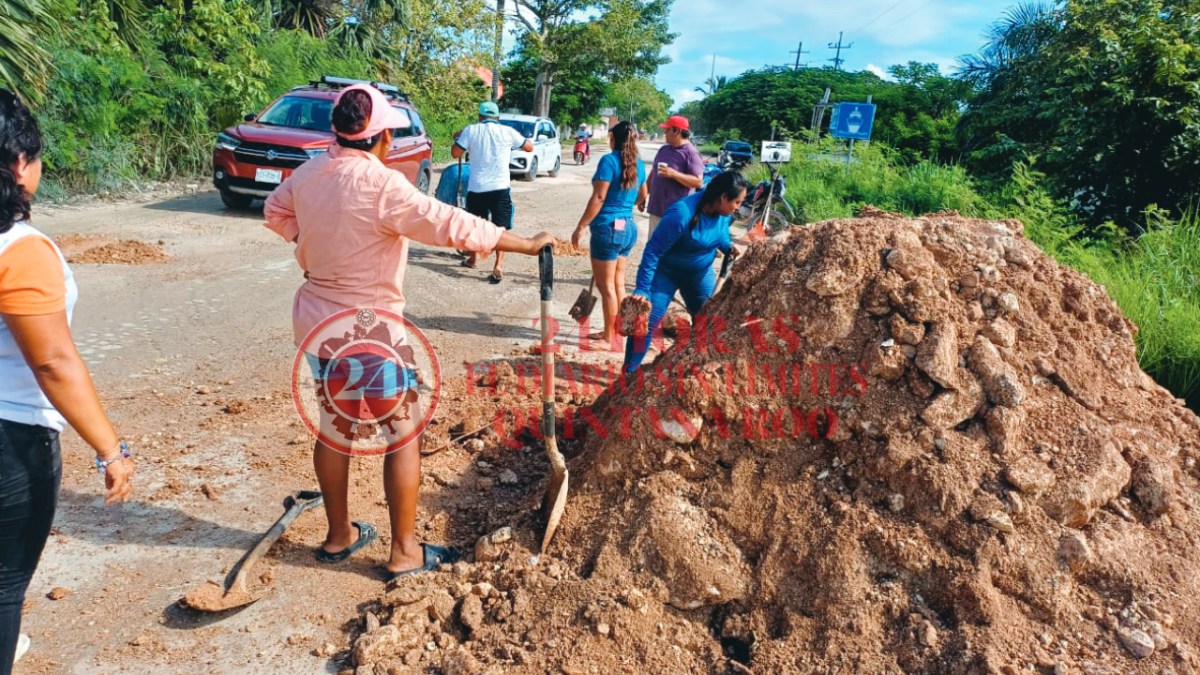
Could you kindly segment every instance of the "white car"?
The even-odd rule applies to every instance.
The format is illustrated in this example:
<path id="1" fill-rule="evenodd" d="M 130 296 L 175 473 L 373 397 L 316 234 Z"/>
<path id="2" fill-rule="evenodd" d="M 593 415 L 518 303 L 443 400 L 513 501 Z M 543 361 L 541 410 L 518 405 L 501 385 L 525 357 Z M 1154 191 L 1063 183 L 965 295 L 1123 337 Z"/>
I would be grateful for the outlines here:
<path id="1" fill-rule="evenodd" d="M 515 129 L 534 143 L 534 151 L 513 150 L 510 163 L 510 173 L 522 175 L 523 180 L 534 181 L 539 172 L 545 172 L 551 177 L 557 177 L 561 165 L 562 145 L 555 125 L 549 118 L 527 115 L 501 114 L 499 118 L 500 123 Z"/>

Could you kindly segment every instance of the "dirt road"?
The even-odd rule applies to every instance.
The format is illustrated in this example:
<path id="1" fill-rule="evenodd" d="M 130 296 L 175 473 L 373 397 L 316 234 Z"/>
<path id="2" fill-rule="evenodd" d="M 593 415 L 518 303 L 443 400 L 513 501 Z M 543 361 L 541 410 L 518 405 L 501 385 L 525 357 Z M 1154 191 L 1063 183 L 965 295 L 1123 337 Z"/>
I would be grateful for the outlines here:
<path id="1" fill-rule="evenodd" d="M 345 622 L 382 589 L 375 567 L 385 560 L 387 538 L 345 564 L 329 567 L 315 562 L 311 551 L 324 537 L 320 513 L 305 514 L 275 550 L 266 569 L 274 578 L 274 593 L 246 610 L 215 620 L 178 609 L 176 602 L 190 587 L 221 578 L 233 562 L 281 512 L 281 500 L 293 490 L 316 487 L 308 462 L 312 444 L 291 405 L 288 375 L 293 354 L 290 315 L 293 292 L 302 279 L 291 249 L 262 227 L 261 206 L 250 212 L 225 211 L 216 193 L 202 188 L 197 193 L 144 202 L 107 203 L 37 209 L 34 222 L 51 235 L 132 239 L 160 245 L 169 260 L 140 265 L 74 264 L 81 292 L 73 329 L 113 418 L 140 460 L 135 503 L 105 508 L 89 451 L 71 431 L 64 434 L 64 479 L 57 522 L 29 594 L 24 625 L 34 644 L 16 672 L 337 672 L 345 667 Z M 510 255 L 503 284 L 488 285 L 485 270 L 464 270 L 452 252 L 414 245 L 406 281 L 407 315 L 434 343 L 447 378 L 463 378 L 463 363 L 523 353 L 537 340 L 537 273 L 534 259 Z M 547 230 L 566 240 L 586 202 L 593 164 L 578 168 L 566 161 L 560 176 L 513 184 L 519 233 Z M 427 459 L 419 520 L 426 535 L 446 533 L 446 520 L 466 503 L 487 506 L 500 497 L 487 495 L 487 483 L 454 476 L 471 470 L 472 459 L 454 449 Z M 387 521 L 377 460 L 355 460 L 354 516 L 384 525 Z M 588 280 L 586 257 L 557 260 L 556 304 L 565 321 L 566 308 Z M 646 221 L 639 215 L 640 235 L 635 264 L 646 236 Z M 464 530 L 458 543 L 470 545 L 476 535 Z M 642 149 L 648 161 L 657 145 Z M 618 360 L 619 354 L 587 357 Z"/>

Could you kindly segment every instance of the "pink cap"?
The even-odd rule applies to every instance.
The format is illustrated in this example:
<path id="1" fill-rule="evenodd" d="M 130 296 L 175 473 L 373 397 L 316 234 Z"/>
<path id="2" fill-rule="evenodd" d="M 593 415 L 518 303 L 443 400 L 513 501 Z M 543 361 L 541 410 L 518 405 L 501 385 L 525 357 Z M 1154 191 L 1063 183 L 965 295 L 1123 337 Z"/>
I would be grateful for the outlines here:
<path id="1" fill-rule="evenodd" d="M 349 91 L 364 91 L 371 97 L 371 115 L 365 130 L 355 134 L 344 134 L 336 131 L 338 136 L 353 141 L 366 139 L 376 135 L 388 129 L 396 129 L 407 128 L 411 126 L 411 121 L 408 116 L 392 106 L 383 93 L 374 87 L 367 84 L 356 84 L 341 90 L 334 104 L 334 108 Z"/>

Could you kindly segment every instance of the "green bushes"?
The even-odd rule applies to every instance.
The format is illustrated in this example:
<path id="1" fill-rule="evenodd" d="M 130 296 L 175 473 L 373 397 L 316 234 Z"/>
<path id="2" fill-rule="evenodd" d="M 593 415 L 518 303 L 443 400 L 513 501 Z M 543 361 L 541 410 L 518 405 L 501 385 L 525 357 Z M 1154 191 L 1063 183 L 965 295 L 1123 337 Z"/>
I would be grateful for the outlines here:
<path id="1" fill-rule="evenodd" d="M 833 144 L 822 144 L 813 154 L 804 154 L 810 146 L 797 145 L 791 162 L 782 169 L 787 182 L 786 198 L 793 207 L 802 208 L 808 221 L 850 217 L 857 208 L 865 204 L 870 204 L 889 210 L 917 215 L 944 210 L 956 210 L 967 215 L 980 215 L 987 210 L 987 203 L 977 192 L 970 177 L 958 166 L 943 166 L 926 160 L 909 166 L 901 165 L 892 159 L 890 150 L 878 143 L 856 147 L 853 160 L 848 166 L 844 154 L 835 154 Z M 756 180 L 765 178 L 765 171 L 759 168 L 753 175 Z"/>
<path id="2" fill-rule="evenodd" d="M 271 29 L 250 4 L 228 0 L 194 0 L 186 16 L 183 2 L 161 2 L 137 24 L 138 39 L 129 41 L 110 18 L 108 3 L 62 3 L 57 20 L 72 27 L 49 35 L 48 50 L 54 55 L 51 81 L 43 101 L 35 108 L 45 137 L 46 182 L 42 197 L 53 199 L 75 193 L 106 193 L 125 189 L 137 181 L 206 176 L 210 170 L 213 144 L 217 131 L 240 120 L 245 113 L 258 112 L 283 91 L 326 74 L 365 79 L 381 79 L 380 69 L 391 65 L 378 62 L 361 50 L 295 30 Z M 469 114 L 486 93 L 471 69 L 437 63 L 431 55 L 417 74 L 408 69 L 395 72 L 395 81 L 412 95 L 435 142 L 435 161 L 448 161 L 451 133 L 472 120 Z"/>

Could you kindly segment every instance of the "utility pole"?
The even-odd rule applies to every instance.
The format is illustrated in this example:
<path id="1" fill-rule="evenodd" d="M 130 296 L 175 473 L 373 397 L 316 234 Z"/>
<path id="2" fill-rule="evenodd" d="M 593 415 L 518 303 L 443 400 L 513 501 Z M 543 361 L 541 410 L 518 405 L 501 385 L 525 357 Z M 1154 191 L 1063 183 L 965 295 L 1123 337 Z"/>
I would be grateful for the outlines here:
<path id="1" fill-rule="evenodd" d="M 497 0 L 497 24 L 494 48 L 494 61 L 492 73 L 491 94 L 491 100 L 494 102 L 498 101 L 499 95 L 500 73 L 502 54 L 502 45 L 505 19 L 504 16 L 505 0 Z"/>
<path id="2" fill-rule="evenodd" d="M 828 44 L 828 48 L 832 49 L 836 49 L 836 55 L 834 59 L 830 59 L 834 64 L 835 70 L 840 70 L 841 65 L 844 61 L 840 56 L 842 50 L 853 48 L 853 43 L 843 45 L 843 32 L 839 32 L 839 39 L 836 44 L 831 42 Z"/>
<path id="3" fill-rule="evenodd" d="M 798 49 L 788 53 L 796 53 L 796 58 L 795 63 L 794 70 L 798 71 L 801 66 L 800 60 L 802 54 L 808 54 L 809 52 L 803 50 L 803 42 L 801 41 L 798 46 Z"/>

